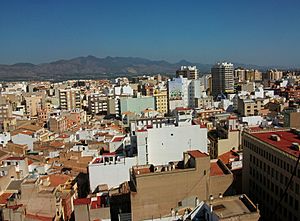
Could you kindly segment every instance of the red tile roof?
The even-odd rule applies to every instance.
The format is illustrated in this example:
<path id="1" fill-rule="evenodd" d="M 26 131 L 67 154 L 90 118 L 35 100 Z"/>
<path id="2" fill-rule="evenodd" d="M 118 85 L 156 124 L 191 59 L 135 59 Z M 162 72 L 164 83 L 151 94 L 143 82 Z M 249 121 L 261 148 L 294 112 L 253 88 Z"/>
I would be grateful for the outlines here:
<path id="1" fill-rule="evenodd" d="M 14 210 L 15 210 L 23 206 L 23 204 L 19 204 L 15 205 L 8 206 L 6 207 Z"/>
<path id="2" fill-rule="evenodd" d="M 26 158 L 24 157 L 7 157 L 9 158 L 4 159 L 8 161 L 13 160 L 23 160 Z"/>
<path id="3" fill-rule="evenodd" d="M 41 178 L 41 179 L 45 179 L 49 178 L 50 186 L 52 187 L 56 187 L 62 184 L 65 184 L 70 178 L 71 180 L 71 176 L 70 176 L 63 174 L 53 174 L 46 176 Z"/>
<path id="4" fill-rule="evenodd" d="M 3 204 L 1 205 L 5 205 L 10 197 L 14 194 L 12 193 L 2 193 L 4 194 L 0 195 L 0 205 Z"/>
<path id="5" fill-rule="evenodd" d="M 195 158 L 208 157 L 208 154 L 201 152 L 198 150 L 191 150 L 193 151 L 188 151 L 188 155 L 189 154 L 193 157 Z"/>
<path id="6" fill-rule="evenodd" d="M 210 170 L 210 176 L 215 176 L 224 175 L 224 171 L 222 169 L 219 165 L 218 162 L 211 162 L 210 167 L 211 165 Z"/>
<path id="7" fill-rule="evenodd" d="M 175 110 L 180 111 L 193 110 L 191 108 L 181 107 L 176 107 Z"/>
<path id="8" fill-rule="evenodd" d="M 298 135 L 293 133 L 290 131 L 271 131 L 265 132 L 267 131 L 263 131 L 261 132 L 255 133 L 251 133 L 251 135 L 268 144 L 269 144 L 278 149 L 296 157 L 300 154 L 300 151 L 296 151 L 291 149 L 292 143 L 300 143 L 300 140 Z M 277 141 L 270 139 L 271 135 L 273 135 L 273 134 L 277 135 L 280 137 L 280 141 Z"/>
<path id="9" fill-rule="evenodd" d="M 90 198 L 79 198 L 74 200 L 74 205 L 83 205 L 90 204 L 91 200 Z"/>
<path id="10" fill-rule="evenodd" d="M 110 142 L 120 142 L 125 138 L 123 137 L 114 137 L 112 141 Z"/>
<path id="11" fill-rule="evenodd" d="M 39 215 L 29 214 L 27 212 L 26 217 L 27 218 L 28 218 L 32 220 L 43 221 L 53 221 L 53 217 L 48 217 Z"/>
<path id="12" fill-rule="evenodd" d="M 219 156 L 218 158 L 223 161 L 224 164 L 228 164 L 230 161 L 230 159 L 239 159 L 239 157 L 237 153 L 235 151 L 231 150 Z"/>

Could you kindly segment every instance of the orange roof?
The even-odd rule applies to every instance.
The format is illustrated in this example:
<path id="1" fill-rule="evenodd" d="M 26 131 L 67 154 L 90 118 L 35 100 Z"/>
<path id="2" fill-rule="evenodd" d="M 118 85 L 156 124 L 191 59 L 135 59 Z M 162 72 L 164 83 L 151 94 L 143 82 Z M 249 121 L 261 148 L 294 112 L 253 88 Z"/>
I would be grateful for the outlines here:
<path id="1" fill-rule="evenodd" d="M 26 217 L 27 218 L 29 218 L 33 220 L 44 221 L 53 221 L 53 217 L 48 217 L 39 215 L 35 214 L 37 215 L 32 214 L 28 214 L 27 212 Z"/>
<path id="2" fill-rule="evenodd" d="M 120 142 L 125 138 L 123 137 L 115 137 L 110 141 L 113 142 Z"/>
<path id="3" fill-rule="evenodd" d="M 231 150 L 219 156 L 218 158 L 223 161 L 224 164 L 228 164 L 230 161 L 230 159 L 239 159 L 239 157 L 237 153 L 235 151 Z"/>
<path id="4" fill-rule="evenodd" d="M 49 178 L 50 186 L 51 187 L 56 187 L 60 185 L 64 184 L 73 177 L 63 174 L 51 174 L 53 175 L 46 176 L 41 178 L 41 179 L 45 179 Z"/>
<path id="5" fill-rule="evenodd" d="M 18 160 L 23 160 L 26 158 L 24 157 L 9 157 L 5 159 L 5 161 Z"/>
<path id="6" fill-rule="evenodd" d="M 2 203 L 2 205 L 7 203 L 8 199 L 14 194 L 12 193 L 2 193 L 4 194 L 0 195 L 0 206 Z"/>
<path id="7" fill-rule="evenodd" d="M 222 170 L 218 164 L 218 162 L 211 162 L 210 167 L 211 171 L 210 169 L 210 176 L 215 176 L 224 175 L 224 171 Z"/>
<path id="8" fill-rule="evenodd" d="M 23 130 L 18 133 L 21 133 L 27 135 L 33 135 L 34 133 L 34 132 L 26 130 Z"/>
<path id="9" fill-rule="evenodd" d="M 195 158 L 208 157 L 208 154 L 202 152 L 198 150 L 191 150 L 193 151 L 188 151 L 188 155 L 189 154 L 193 157 Z"/>

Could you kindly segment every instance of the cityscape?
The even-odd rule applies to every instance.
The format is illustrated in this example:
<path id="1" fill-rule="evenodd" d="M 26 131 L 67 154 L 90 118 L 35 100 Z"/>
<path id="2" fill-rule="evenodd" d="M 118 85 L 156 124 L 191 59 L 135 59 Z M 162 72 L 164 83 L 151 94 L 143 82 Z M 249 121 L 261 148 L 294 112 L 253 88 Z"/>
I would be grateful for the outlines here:
<path id="1" fill-rule="evenodd" d="M 4 30 L 0 40 L 0 135 L 0 221 L 219 221 L 243 220 L 248 221 L 300 221 L 300 68 L 297 37 L 300 33 L 298 29 L 283 39 L 268 31 L 270 27 L 291 28 L 300 16 L 294 13 L 300 5 L 292 1 L 288 4 L 283 2 L 261 3 L 225 3 L 221 1 L 210 3 L 191 1 L 190 11 L 185 11 L 180 1 L 127 2 L 86 1 L 90 4 L 77 1 L 68 6 L 57 1 L 49 3 L 31 0 L 26 3 L 19 1 L 0 3 L 0 28 Z M 222 26 L 226 21 L 237 26 L 233 35 L 230 28 L 222 27 L 223 35 L 215 39 L 216 32 L 210 32 L 209 27 Z M 260 39 L 241 39 L 251 28 L 260 35 Z M 267 13 L 251 20 L 254 11 Z M 272 13 L 283 10 L 282 20 Z M 198 24 L 206 27 L 208 33 L 200 31 Z M 179 32 L 177 37 L 171 38 L 175 30 Z M 223 41 L 226 46 L 221 47 L 217 40 Z M 230 45 L 230 41 L 237 41 L 234 48 Z M 235 11 L 247 7 L 250 11 Z M 237 14 L 228 16 L 226 10 Z M 262 48 L 268 49 L 267 57 Z M 179 11 L 188 14 L 178 16 Z"/>

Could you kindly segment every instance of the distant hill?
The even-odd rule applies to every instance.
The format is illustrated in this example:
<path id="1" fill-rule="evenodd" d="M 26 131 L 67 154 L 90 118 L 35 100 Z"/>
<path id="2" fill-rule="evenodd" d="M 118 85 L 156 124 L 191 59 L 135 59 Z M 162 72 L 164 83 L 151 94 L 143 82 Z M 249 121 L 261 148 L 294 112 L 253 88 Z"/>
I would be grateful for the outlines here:
<path id="1" fill-rule="evenodd" d="M 210 64 L 193 63 L 185 60 L 182 60 L 176 63 L 171 63 L 163 60 L 157 61 L 136 57 L 112 57 L 98 58 L 94 56 L 88 56 L 86 57 L 79 57 L 68 60 L 60 60 L 48 63 L 39 64 L 37 65 L 29 63 L 19 63 L 11 65 L 0 65 L 0 80 L 5 81 L 37 80 L 52 80 L 57 81 L 71 79 L 91 79 L 112 78 L 118 76 L 134 76 L 146 74 L 155 74 L 160 73 L 170 75 L 174 75 L 176 70 L 182 65 L 196 65 L 202 74 L 209 72 L 212 65 Z M 265 69 L 267 68 L 253 65 L 249 65 L 237 64 L 237 66 L 241 66 L 249 68 Z"/>

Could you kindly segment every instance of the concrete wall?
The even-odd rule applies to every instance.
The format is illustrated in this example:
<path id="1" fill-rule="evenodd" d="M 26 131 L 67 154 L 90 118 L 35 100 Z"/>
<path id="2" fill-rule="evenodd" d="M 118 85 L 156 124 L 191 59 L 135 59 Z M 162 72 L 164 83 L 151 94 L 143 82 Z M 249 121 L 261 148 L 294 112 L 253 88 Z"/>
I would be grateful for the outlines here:
<path id="1" fill-rule="evenodd" d="M 137 114 L 141 114 L 142 111 L 146 109 L 155 109 L 155 104 L 154 97 L 140 97 L 138 98 L 121 98 L 120 101 L 120 105 L 121 113 L 127 112 L 128 111 L 133 112 Z"/>
<path id="2" fill-rule="evenodd" d="M 222 139 L 218 140 L 218 156 L 219 156 L 229 151 L 234 147 L 236 148 L 234 149 L 238 149 L 240 145 L 240 133 L 242 133 L 238 130 L 239 131 L 229 131 L 228 135 L 228 139 Z"/>
<path id="3" fill-rule="evenodd" d="M 196 159 L 195 168 L 182 169 L 160 172 L 155 172 L 137 175 L 135 176 L 137 191 L 131 193 L 132 221 L 147 219 L 158 218 L 165 215 L 170 214 L 172 208 L 177 209 L 184 205 L 186 200 L 195 199 L 190 202 L 196 202 L 197 198 L 201 201 L 206 200 L 212 195 L 218 198 L 219 193 L 223 194 L 231 184 L 232 180 L 232 174 L 212 177 L 210 175 L 210 163 L 209 156 Z"/>
<path id="4" fill-rule="evenodd" d="M 20 134 L 17 134 L 11 137 L 12 138 L 12 142 L 16 144 L 25 144 L 29 147 L 27 148 L 32 151 L 33 149 L 33 142 L 37 140 L 34 138 L 32 138 L 32 136 L 19 133 Z"/>
<path id="5" fill-rule="evenodd" d="M 89 173 L 90 187 L 91 191 L 94 191 L 97 186 L 101 184 L 107 184 L 109 188 L 118 186 L 122 183 L 130 180 L 129 177 L 129 170 L 132 166 L 136 165 L 137 160 L 136 157 L 132 157 L 134 158 L 125 158 L 125 164 L 122 158 L 121 162 L 116 163 L 118 164 L 108 164 L 108 162 L 105 166 L 103 163 L 99 164 L 90 164 L 88 168 L 89 169 Z"/>
<path id="6" fill-rule="evenodd" d="M 190 125 L 192 126 L 172 127 L 167 127 L 151 129 L 147 129 L 147 142 L 145 136 L 144 132 L 141 133 L 137 132 L 138 163 L 140 165 L 146 164 L 146 155 L 148 151 L 148 163 L 157 165 L 160 164 L 166 164 L 171 161 L 177 161 L 181 159 L 183 151 L 192 150 L 199 150 L 202 152 L 207 152 L 207 128 L 200 128 L 199 125 Z M 146 149 L 146 142 L 148 147 Z"/>

